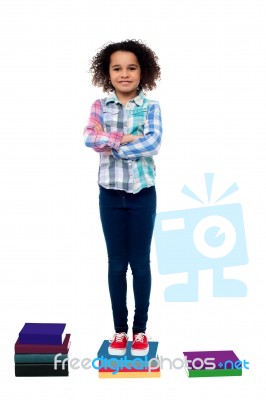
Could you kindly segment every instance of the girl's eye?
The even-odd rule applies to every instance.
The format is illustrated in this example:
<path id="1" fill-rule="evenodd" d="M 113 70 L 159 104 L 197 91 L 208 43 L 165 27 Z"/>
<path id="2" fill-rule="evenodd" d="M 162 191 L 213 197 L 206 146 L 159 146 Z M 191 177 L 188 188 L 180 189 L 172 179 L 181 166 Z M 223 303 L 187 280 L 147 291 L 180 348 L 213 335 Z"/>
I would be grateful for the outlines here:
<path id="1" fill-rule="evenodd" d="M 117 71 L 116 72 L 120 70 L 120 68 L 119 67 L 115 67 L 114 69 L 113 67 L 113 71 Z M 133 71 L 136 70 L 136 67 L 129 67 L 129 70 Z"/>

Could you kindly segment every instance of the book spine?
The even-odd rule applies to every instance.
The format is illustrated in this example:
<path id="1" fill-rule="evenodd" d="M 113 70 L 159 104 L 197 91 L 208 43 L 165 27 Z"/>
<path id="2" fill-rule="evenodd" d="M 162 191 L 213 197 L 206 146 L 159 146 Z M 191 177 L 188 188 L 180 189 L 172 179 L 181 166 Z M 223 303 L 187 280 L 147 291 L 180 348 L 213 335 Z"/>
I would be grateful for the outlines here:
<path id="1" fill-rule="evenodd" d="M 57 354 L 28 354 L 24 353 L 26 354 L 16 354 L 14 355 L 14 359 L 15 363 L 41 363 L 39 364 L 48 363 L 54 363 L 54 359 L 56 355 Z M 68 356 L 68 354 L 61 354 L 63 355 L 57 357 L 57 361 L 61 361 L 65 360 Z"/>
<path id="2" fill-rule="evenodd" d="M 57 335 L 37 334 L 28 334 L 20 333 L 19 336 L 19 342 L 22 344 L 32 344 L 51 345 L 62 345 L 62 337 L 61 335 Z"/>
<path id="3" fill-rule="evenodd" d="M 53 346 L 53 347 L 46 345 L 45 347 L 40 345 L 22 345 L 19 344 L 15 345 L 15 353 L 18 354 L 47 354 L 68 353 L 68 349 L 66 346 L 62 347 L 58 346 Z"/>
<path id="4" fill-rule="evenodd" d="M 131 368 L 125 368 L 117 369 L 117 371 L 114 367 L 114 369 L 110 368 L 101 368 L 100 367 L 99 372 L 103 373 L 108 372 L 108 373 L 113 372 L 111 373 L 116 374 L 120 372 L 136 373 L 137 372 L 141 373 L 143 372 L 147 373 L 160 372 L 160 367 L 153 369 L 150 371 L 149 370 L 145 368 L 141 369 Z"/>
<path id="5" fill-rule="evenodd" d="M 99 378 L 107 378 L 111 379 L 120 378 L 160 378 L 161 374 L 160 371 L 158 372 L 151 372 L 153 373 L 145 372 L 137 372 L 133 373 L 127 372 L 120 372 L 115 375 L 114 375 L 111 373 L 110 372 L 106 373 L 99 372 Z"/>
<path id="6" fill-rule="evenodd" d="M 204 369 L 206 370 L 189 370 L 188 376 L 191 378 L 202 377 L 210 377 L 229 376 L 241 376 L 242 374 L 242 370 L 240 369 L 216 369 L 208 370 Z"/>
<path id="7" fill-rule="evenodd" d="M 15 376 L 19 377 L 34 376 L 68 376 L 69 374 L 68 365 L 66 362 L 63 369 L 63 366 L 58 365 L 57 369 L 54 369 L 54 364 L 15 364 Z"/>

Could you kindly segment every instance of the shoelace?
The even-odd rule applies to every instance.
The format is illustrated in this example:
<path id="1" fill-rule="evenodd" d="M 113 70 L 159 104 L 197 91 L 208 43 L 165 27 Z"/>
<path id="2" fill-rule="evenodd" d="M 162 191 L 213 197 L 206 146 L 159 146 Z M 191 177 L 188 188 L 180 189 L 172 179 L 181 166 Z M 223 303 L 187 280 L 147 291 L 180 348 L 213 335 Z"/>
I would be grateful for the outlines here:
<path id="1" fill-rule="evenodd" d="M 126 333 L 116 333 L 116 335 L 115 333 L 111 339 L 109 339 L 109 342 L 111 342 L 115 340 L 117 342 L 122 342 L 124 337 L 127 337 Z"/>
<path id="2" fill-rule="evenodd" d="M 147 339 L 150 339 L 150 337 L 149 337 L 144 333 L 140 332 L 142 333 L 138 333 L 135 337 L 134 341 L 143 342 L 145 335 Z"/>

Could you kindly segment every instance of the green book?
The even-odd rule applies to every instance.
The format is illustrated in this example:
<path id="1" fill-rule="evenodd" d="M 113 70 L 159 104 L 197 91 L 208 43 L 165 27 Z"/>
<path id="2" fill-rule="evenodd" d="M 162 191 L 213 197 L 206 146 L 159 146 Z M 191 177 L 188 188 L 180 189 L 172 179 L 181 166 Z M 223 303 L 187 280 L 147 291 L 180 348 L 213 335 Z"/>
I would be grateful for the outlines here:
<path id="1" fill-rule="evenodd" d="M 15 354 L 14 357 L 14 362 L 18 364 L 22 363 L 39 364 L 37 363 L 43 364 L 47 363 L 49 364 L 54 363 L 54 359 L 56 355 L 57 354 Z M 60 356 L 56 356 L 58 361 L 62 361 L 68 357 L 68 354 L 62 354 Z"/>

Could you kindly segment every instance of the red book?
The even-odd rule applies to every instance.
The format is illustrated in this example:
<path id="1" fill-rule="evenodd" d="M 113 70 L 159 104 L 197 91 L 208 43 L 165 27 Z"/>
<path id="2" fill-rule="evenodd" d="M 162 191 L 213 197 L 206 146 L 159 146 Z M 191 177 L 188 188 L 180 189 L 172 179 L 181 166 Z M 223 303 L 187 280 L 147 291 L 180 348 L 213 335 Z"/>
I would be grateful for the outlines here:
<path id="1" fill-rule="evenodd" d="M 38 344 L 23 344 L 19 342 L 19 337 L 15 345 L 15 353 L 18 354 L 27 354 L 25 353 L 32 354 L 55 354 L 60 353 L 64 354 L 68 353 L 68 352 L 70 345 L 70 334 L 66 334 L 65 338 L 62 344 L 61 345 L 45 344 L 44 345 Z"/>

